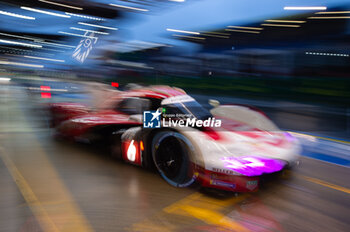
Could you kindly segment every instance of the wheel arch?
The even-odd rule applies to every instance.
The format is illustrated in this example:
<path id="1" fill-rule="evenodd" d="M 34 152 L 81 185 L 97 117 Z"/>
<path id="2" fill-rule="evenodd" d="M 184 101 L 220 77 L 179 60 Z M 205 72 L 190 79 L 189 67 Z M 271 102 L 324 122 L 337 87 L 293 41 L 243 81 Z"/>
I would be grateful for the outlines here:
<path id="1" fill-rule="evenodd" d="M 143 134 L 141 140 L 142 138 L 143 144 L 144 142 L 145 149 L 143 154 L 144 166 L 153 170 L 155 170 L 156 169 L 153 161 L 152 154 L 152 142 L 155 136 L 159 133 L 163 131 L 173 131 L 178 132 L 176 129 L 172 128 L 153 128 L 155 129 L 150 129 L 146 131 L 147 132 Z"/>
<path id="2" fill-rule="evenodd" d="M 153 162 L 152 153 L 152 142 L 155 136 L 159 133 L 163 131 L 176 132 L 180 133 L 182 135 L 191 142 L 192 147 L 193 146 L 194 150 L 190 157 L 193 162 L 197 165 L 203 167 L 204 167 L 204 158 L 203 158 L 199 148 L 194 138 L 193 138 L 187 134 L 182 132 L 182 131 L 175 128 L 160 128 L 158 129 L 153 129 L 151 130 L 147 133 L 145 133 L 145 137 L 142 138 L 144 142 L 144 144 L 148 144 L 145 147 L 146 155 L 143 160 L 147 160 L 147 165 L 151 165 L 147 167 L 149 167 L 154 169 L 155 167 Z"/>

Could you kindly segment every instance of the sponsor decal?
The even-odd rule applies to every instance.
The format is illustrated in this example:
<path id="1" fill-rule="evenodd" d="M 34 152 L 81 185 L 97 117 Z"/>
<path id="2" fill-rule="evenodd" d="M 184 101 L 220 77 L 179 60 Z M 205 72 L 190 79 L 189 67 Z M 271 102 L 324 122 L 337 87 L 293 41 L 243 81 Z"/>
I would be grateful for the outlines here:
<path id="1" fill-rule="evenodd" d="M 220 186 L 234 189 L 236 188 L 236 184 L 230 183 L 225 182 L 216 180 L 212 180 L 211 179 L 210 184 Z"/>
<path id="2" fill-rule="evenodd" d="M 143 127 L 146 128 L 159 128 L 161 127 L 161 123 L 160 118 L 161 113 L 158 109 L 157 111 L 144 111 L 143 116 Z"/>
<path id="3" fill-rule="evenodd" d="M 247 181 L 246 186 L 246 188 L 250 190 L 255 190 L 253 189 L 257 188 L 258 184 L 258 181 L 256 180 L 252 181 Z"/>
<path id="4" fill-rule="evenodd" d="M 226 174 L 232 174 L 230 175 L 238 174 L 236 172 L 229 170 L 216 168 L 212 168 L 213 171 L 216 172 Z"/>

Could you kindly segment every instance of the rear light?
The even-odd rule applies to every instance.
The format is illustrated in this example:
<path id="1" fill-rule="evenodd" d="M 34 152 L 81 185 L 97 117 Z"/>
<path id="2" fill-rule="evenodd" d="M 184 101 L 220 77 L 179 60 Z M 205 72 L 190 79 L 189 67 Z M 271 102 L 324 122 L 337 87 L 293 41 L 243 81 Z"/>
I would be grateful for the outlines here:
<path id="1" fill-rule="evenodd" d="M 51 90 L 50 86 L 40 86 L 41 94 L 41 98 L 51 98 L 51 93 L 49 92 L 42 92 L 45 91 L 49 91 Z"/>
<path id="2" fill-rule="evenodd" d="M 41 94 L 41 98 L 51 98 L 51 93 L 42 92 Z"/>
<path id="3" fill-rule="evenodd" d="M 115 82 L 113 82 L 110 84 L 114 87 L 118 88 L 119 87 L 119 83 Z"/>
<path id="4" fill-rule="evenodd" d="M 51 90 L 50 86 L 40 86 L 40 90 L 43 91 L 50 91 Z"/>
<path id="5" fill-rule="evenodd" d="M 141 151 L 144 151 L 144 146 L 143 141 L 140 141 L 140 147 Z"/>

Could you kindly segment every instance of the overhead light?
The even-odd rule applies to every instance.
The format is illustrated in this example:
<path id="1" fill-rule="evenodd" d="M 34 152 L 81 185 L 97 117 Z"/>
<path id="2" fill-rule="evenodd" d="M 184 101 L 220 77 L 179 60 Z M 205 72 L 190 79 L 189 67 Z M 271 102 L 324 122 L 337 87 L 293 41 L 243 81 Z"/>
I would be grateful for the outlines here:
<path id="1" fill-rule="evenodd" d="M 251 27 L 237 26 L 227 26 L 230 28 L 247 29 L 252 30 L 263 30 L 263 28 L 255 27 Z"/>
<path id="2" fill-rule="evenodd" d="M 306 21 L 302 21 L 292 20 L 265 20 L 265 22 L 271 22 L 286 23 L 306 23 Z"/>
<path id="3" fill-rule="evenodd" d="M 150 10 L 147 9 L 139 8 L 127 6 L 114 4 L 110 3 L 112 4 L 108 4 L 115 7 L 127 9 L 139 11 L 143 11 L 146 12 Z"/>
<path id="4" fill-rule="evenodd" d="M 94 33 L 98 34 L 109 35 L 109 33 L 96 31 L 92 30 L 82 29 L 83 28 L 69 27 L 71 28 L 69 29 L 82 31 Z"/>
<path id="5" fill-rule="evenodd" d="M 0 35 L 2 35 L 10 37 L 18 38 L 22 39 L 31 40 L 37 43 L 46 44 L 54 46 L 62 47 L 73 48 L 75 47 L 73 46 L 63 44 L 55 43 L 43 41 L 43 40 L 39 38 L 31 37 L 21 36 L 15 35 L 4 33 L 0 33 Z"/>
<path id="6" fill-rule="evenodd" d="M 11 78 L 1 77 L 0 78 L 0 82 L 7 82 L 11 81 Z"/>
<path id="7" fill-rule="evenodd" d="M 29 90 L 37 90 L 46 91 L 61 92 L 68 92 L 68 90 L 66 89 L 54 89 L 49 86 L 41 86 L 39 87 L 28 87 Z"/>
<path id="8" fill-rule="evenodd" d="M 89 19 L 100 21 L 105 21 L 105 19 L 101 18 L 88 16 L 84 15 L 78 14 L 67 12 L 65 12 L 66 15 L 78 17 Z"/>
<path id="9" fill-rule="evenodd" d="M 344 57 L 348 57 L 350 56 L 349 54 L 333 53 L 327 53 L 311 52 L 305 52 L 306 55 L 314 55 L 329 56 L 337 56 Z"/>
<path id="10" fill-rule="evenodd" d="M 201 34 L 198 32 L 189 31 L 181 30 L 167 28 L 166 30 L 168 31 L 177 32 L 190 34 L 199 35 Z"/>
<path id="11" fill-rule="evenodd" d="M 30 47 L 37 48 L 42 48 L 42 46 L 41 45 L 37 45 L 33 44 L 20 42 L 7 40 L 0 39 L 0 43 L 4 43 L 9 44 L 18 45 Z"/>
<path id="12" fill-rule="evenodd" d="M 291 6 L 287 7 L 289 6 L 285 7 L 284 6 L 284 10 L 327 10 L 327 7 L 323 6 L 313 6 L 305 7 Z"/>
<path id="13" fill-rule="evenodd" d="M 252 31 L 244 30 L 230 29 L 225 29 L 225 31 L 236 32 L 251 33 L 258 34 L 261 32 L 259 31 Z"/>
<path id="14" fill-rule="evenodd" d="M 44 60 L 56 62 L 66 62 L 64 60 L 54 59 L 46 58 L 42 57 L 28 56 L 27 57 L 26 55 L 22 57 L 33 59 Z"/>
<path id="15" fill-rule="evenodd" d="M 4 33 L 0 33 L 0 35 L 2 35 L 12 37 L 24 39 L 31 40 L 35 41 L 37 39 L 33 37 L 28 37 L 15 35 Z"/>
<path id="16" fill-rule="evenodd" d="M 350 16 L 329 16 L 327 17 L 308 17 L 308 19 L 350 19 Z"/>
<path id="17" fill-rule="evenodd" d="M 96 37 L 88 36 L 79 34 L 71 33 L 62 31 L 58 31 L 58 33 L 63 34 L 74 36 L 87 38 L 96 39 L 98 38 Z"/>
<path id="18" fill-rule="evenodd" d="M 281 27 L 290 27 L 295 28 L 302 27 L 300 25 L 296 25 L 282 24 L 261 24 L 262 26 L 266 26 Z"/>
<path id="19" fill-rule="evenodd" d="M 59 3 L 45 0 L 40 0 L 38 1 L 42 2 L 55 5 L 68 8 L 79 10 L 83 10 L 83 8 L 69 5 Z"/>
<path id="20" fill-rule="evenodd" d="M 20 18 L 24 19 L 35 20 L 35 17 L 31 17 L 22 15 L 9 12 L 0 10 L 0 14 L 1 14 L 14 17 Z"/>
<path id="21" fill-rule="evenodd" d="M 214 34 L 204 33 L 203 35 L 203 33 L 200 35 L 212 37 L 222 38 L 226 38 L 226 39 L 230 37 L 228 36 L 218 35 Z"/>
<path id="22" fill-rule="evenodd" d="M 52 46 L 59 47 L 71 48 L 75 48 L 76 47 L 68 45 L 56 43 L 41 41 L 36 41 L 39 43 L 47 44 Z"/>
<path id="23" fill-rule="evenodd" d="M 205 40 L 205 38 L 199 37 L 190 36 L 182 35 L 173 34 L 173 36 L 180 37 L 188 38 L 193 39 Z"/>
<path id="24" fill-rule="evenodd" d="M 4 61 L 0 61 L 0 64 L 5 65 L 23 66 L 26 67 L 42 68 L 44 68 L 44 66 L 42 65 L 29 64 L 25 63 L 14 62 Z"/>
<path id="25" fill-rule="evenodd" d="M 98 25 L 87 23 L 82 22 L 78 22 L 78 24 L 89 26 L 101 28 L 105 29 L 114 30 L 118 30 L 118 28 L 104 26 Z"/>
<path id="26" fill-rule="evenodd" d="M 1 46 L 1 49 L 4 48 L 8 50 L 15 50 L 13 51 L 8 51 L 11 53 L 17 53 L 15 54 L 22 52 L 24 55 L 24 52 L 29 53 L 27 52 L 32 52 L 34 51 L 30 51 L 23 49 L 15 48 L 13 47 Z"/>
<path id="27" fill-rule="evenodd" d="M 185 0 L 170 0 L 168 1 L 179 2 L 185 2 Z"/>
<path id="28" fill-rule="evenodd" d="M 41 49 L 49 51 L 62 52 L 66 52 L 64 50 L 60 50 L 48 48 L 44 48 L 44 47 Z"/>
<path id="29" fill-rule="evenodd" d="M 70 18 L 70 16 L 68 15 L 60 14 L 48 11 L 41 10 L 28 7 L 21 6 L 21 10 L 22 9 L 35 12 L 40 13 L 41 13 L 45 14 L 59 17 Z"/>
<path id="30" fill-rule="evenodd" d="M 133 40 L 129 42 L 130 44 L 144 46 L 142 47 L 153 46 L 168 46 L 165 44 L 159 43 L 149 42 L 137 40 Z"/>
<path id="31" fill-rule="evenodd" d="M 217 35 L 215 34 L 220 35 L 231 35 L 228 33 L 215 32 L 205 31 L 201 31 L 200 33 L 212 34 Z"/>
<path id="32" fill-rule="evenodd" d="M 335 11 L 329 12 L 331 11 L 327 12 L 317 12 L 314 14 L 350 14 L 350 11 Z"/>
<path id="33" fill-rule="evenodd" d="M 134 67 L 136 68 L 151 69 L 155 69 L 152 67 L 146 65 L 148 64 L 137 62 L 126 61 L 118 60 L 108 60 L 107 62 L 112 64 L 116 64 L 124 66 Z M 140 49 L 136 49 L 131 50 L 125 50 L 122 52 L 128 52 L 142 50 Z"/>

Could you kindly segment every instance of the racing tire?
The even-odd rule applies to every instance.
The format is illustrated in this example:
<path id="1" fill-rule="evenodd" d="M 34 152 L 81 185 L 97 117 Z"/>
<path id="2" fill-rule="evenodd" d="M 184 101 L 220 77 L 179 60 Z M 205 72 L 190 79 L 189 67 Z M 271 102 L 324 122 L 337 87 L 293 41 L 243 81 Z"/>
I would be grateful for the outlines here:
<path id="1" fill-rule="evenodd" d="M 189 186 L 195 182 L 195 177 L 192 163 L 190 159 L 191 155 L 194 151 L 193 145 L 191 143 L 185 136 L 177 132 L 171 131 L 162 131 L 155 135 L 152 141 L 152 157 L 156 168 L 164 180 L 165 180 L 171 185 L 177 187 L 185 187 Z"/>

